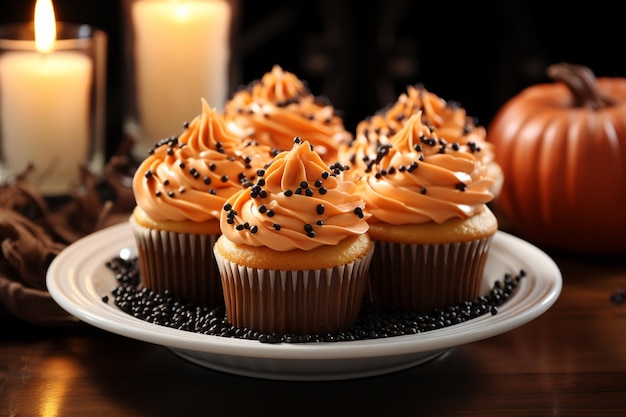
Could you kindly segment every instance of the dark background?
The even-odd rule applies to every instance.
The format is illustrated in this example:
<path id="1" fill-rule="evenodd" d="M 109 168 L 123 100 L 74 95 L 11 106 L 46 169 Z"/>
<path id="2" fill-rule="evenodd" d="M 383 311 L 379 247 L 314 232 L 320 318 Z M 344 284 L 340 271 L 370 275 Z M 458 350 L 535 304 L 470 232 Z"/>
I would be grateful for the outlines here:
<path id="1" fill-rule="evenodd" d="M 317 95 L 326 95 L 337 108 L 342 110 L 347 127 L 352 131 L 358 121 L 391 102 L 411 84 L 419 83 L 446 100 L 460 102 L 480 124 L 487 126 L 497 110 L 504 102 L 525 87 L 540 82 L 549 82 L 545 74 L 546 66 L 558 62 L 569 62 L 588 66 L 599 76 L 626 77 L 626 17 L 608 0 L 598 0 L 576 9 L 569 1 L 559 4 L 544 1 L 426 2 L 402 0 L 349 1 L 345 0 L 283 1 L 231 0 L 234 12 L 230 90 L 260 77 L 276 63 L 308 82 L 311 91 Z M 92 24 L 108 33 L 107 151 L 109 155 L 115 152 L 122 136 L 123 92 L 123 45 L 122 0 L 54 0 L 57 21 Z M 32 21 L 35 0 L 0 0 L 0 23 Z"/>

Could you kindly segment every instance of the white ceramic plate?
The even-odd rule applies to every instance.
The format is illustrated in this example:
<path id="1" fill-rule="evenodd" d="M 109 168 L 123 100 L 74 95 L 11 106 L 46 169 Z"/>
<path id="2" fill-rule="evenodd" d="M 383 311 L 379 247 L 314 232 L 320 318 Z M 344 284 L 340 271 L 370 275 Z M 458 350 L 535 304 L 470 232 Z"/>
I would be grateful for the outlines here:
<path id="1" fill-rule="evenodd" d="M 514 329 L 538 317 L 552 306 L 559 296 L 562 286 L 561 272 L 551 258 L 534 246 L 509 234 L 496 232 L 483 279 L 485 291 L 492 287 L 494 281 L 503 279 L 505 273 L 517 274 L 522 268 L 527 272 L 511 298 L 500 307 L 496 315 L 487 314 L 460 324 L 414 335 L 359 341 L 304 344 L 266 344 L 256 341 L 197 334 L 148 323 L 123 312 L 115 306 L 111 298 L 106 303 L 102 300 L 117 284 L 113 274 L 104 264 L 125 249 L 136 255 L 136 247 L 129 225 L 124 223 L 94 233 L 71 244 L 56 257 L 48 269 L 47 284 L 51 296 L 64 309 L 81 320 L 96 327 L 131 338 L 164 346 L 187 360 L 212 369 L 245 376 L 285 380 L 333 380 L 363 377 L 388 373 L 412 367 L 427 361 L 453 347 L 491 337 Z"/>

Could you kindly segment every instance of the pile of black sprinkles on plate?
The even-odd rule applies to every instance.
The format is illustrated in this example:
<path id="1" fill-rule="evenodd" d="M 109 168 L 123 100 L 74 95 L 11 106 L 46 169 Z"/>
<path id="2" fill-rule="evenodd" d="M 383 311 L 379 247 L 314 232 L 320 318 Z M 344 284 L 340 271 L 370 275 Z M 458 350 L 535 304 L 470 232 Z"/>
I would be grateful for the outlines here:
<path id="1" fill-rule="evenodd" d="M 315 343 L 365 340 L 415 334 L 459 324 L 486 314 L 496 315 L 499 307 L 508 300 L 521 280 L 527 273 L 521 269 L 517 275 L 505 274 L 502 281 L 496 281 L 488 294 L 471 301 L 443 309 L 435 309 L 427 313 L 417 313 L 399 310 L 388 306 L 378 306 L 366 301 L 364 302 L 357 322 L 346 331 L 330 334 L 318 334 L 312 335 L 264 333 L 246 328 L 237 328 L 226 321 L 225 307 L 187 303 L 176 298 L 167 292 L 160 293 L 141 287 L 137 258 L 126 259 L 115 257 L 105 264 L 115 275 L 117 285 L 111 292 L 114 304 L 124 312 L 137 318 L 151 323 L 180 330 L 221 337 L 255 340 L 264 343 Z M 104 295 L 101 301 L 109 303 L 109 295 Z"/>

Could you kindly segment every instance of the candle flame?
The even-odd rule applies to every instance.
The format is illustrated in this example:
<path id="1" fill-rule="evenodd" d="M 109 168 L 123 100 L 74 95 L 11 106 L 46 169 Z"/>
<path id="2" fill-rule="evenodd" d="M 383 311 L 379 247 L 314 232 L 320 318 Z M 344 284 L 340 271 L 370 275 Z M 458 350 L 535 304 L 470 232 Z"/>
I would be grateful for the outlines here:
<path id="1" fill-rule="evenodd" d="M 37 50 L 41 52 L 49 52 L 53 50 L 54 45 L 56 38 L 56 26 L 54 10 L 52 3 L 52 0 L 36 0 L 34 17 L 35 35 L 35 41 Z"/>
<path id="2" fill-rule="evenodd" d="M 174 10 L 175 16 L 178 21 L 184 21 L 188 20 L 190 13 L 190 11 L 186 1 L 180 0 L 170 0 L 170 3 L 174 6 Z"/>

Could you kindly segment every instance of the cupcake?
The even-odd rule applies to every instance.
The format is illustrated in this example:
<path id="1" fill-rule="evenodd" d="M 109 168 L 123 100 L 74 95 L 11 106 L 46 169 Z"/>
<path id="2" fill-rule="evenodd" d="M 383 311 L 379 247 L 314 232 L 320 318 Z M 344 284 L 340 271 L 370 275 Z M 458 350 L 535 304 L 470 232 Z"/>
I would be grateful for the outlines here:
<path id="1" fill-rule="evenodd" d="M 391 137 L 401 129 L 413 115 L 421 112 L 422 117 L 421 121 L 440 137 L 444 138 L 449 142 L 453 142 L 474 147 L 474 154 L 487 168 L 487 175 L 494 180 L 491 191 L 495 197 L 500 191 L 504 178 L 502 169 L 495 160 L 495 152 L 493 144 L 486 140 L 486 129 L 482 126 L 477 124 L 473 118 L 468 116 L 466 111 L 458 102 L 449 102 L 429 91 L 420 85 L 407 86 L 406 92 L 400 94 L 395 102 L 358 123 L 353 141 L 345 142 L 340 145 L 338 151 L 338 158 L 341 162 L 350 166 L 355 173 L 366 168 L 372 163 L 377 154 L 377 146 L 388 144 Z"/>
<path id="2" fill-rule="evenodd" d="M 315 151 L 309 142 L 295 138 L 292 149 L 278 154 L 264 171 L 259 172 L 256 184 L 236 193 L 226 201 L 220 219 L 222 233 L 213 249 L 222 278 L 227 321 L 237 327 L 267 333 L 304 335 L 334 333 L 346 329 L 356 321 L 362 305 L 373 245 L 367 233 L 368 227 L 363 200 L 355 193 L 356 185 L 352 182 L 344 180 L 341 166 L 328 166 Z"/>
<path id="3" fill-rule="evenodd" d="M 292 73 L 285 71 L 276 64 L 270 72 L 264 74 L 260 80 L 255 80 L 245 87 L 238 90 L 225 104 L 224 115 L 232 128 L 239 129 L 245 137 L 264 145 L 270 146 L 282 151 L 291 149 L 294 137 L 299 136 L 309 141 L 325 162 L 332 163 L 336 161 L 338 143 L 349 141 L 353 135 L 345 129 L 342 117 L 326 98 L 313 95 L 302 80 Z"/>
<path id="4" fill-rule="evenodd" d="M 224 305 L 220 276 L 213 258 L 212 246 L 220 233 L 219 217 L 226 199 L 252 181 L 257 170 L 273 157 L 268 147 L 261 147 L 245 142 L 228 129 L 220 114 L 202 98 L 202 112 L 186 127 L 182 134 L 159 141 L 140 164 L 133 178 L 133 191 L 136 203 L 130 218 L 130 223 L 137 243 L 139 266 L 143 286 L 156 292 L 162 293 L 168 291 L 176 297 L 188 302 Z"/>
<path id="5" fill-rule="evenodd" d="M 358 179 L 358 192 L 365 200 L 371 238 L 375 243 L 375 250 L 370 269 L 368 297 L 374 304 L 387 305 L 420 313 L 461 303 L 479 297 L 484 268 L 492 238 L 498 227 L 496 218 L 486 205 L 493 197 L 491 190 L 493 183 L 472 144 L 450 142 L 438 136 L 424 122 L 419 110 L 415 115 L 411 116 L 400 130 L 390 137 L 388 144 L 379 146 L 377 155 Z"/>

